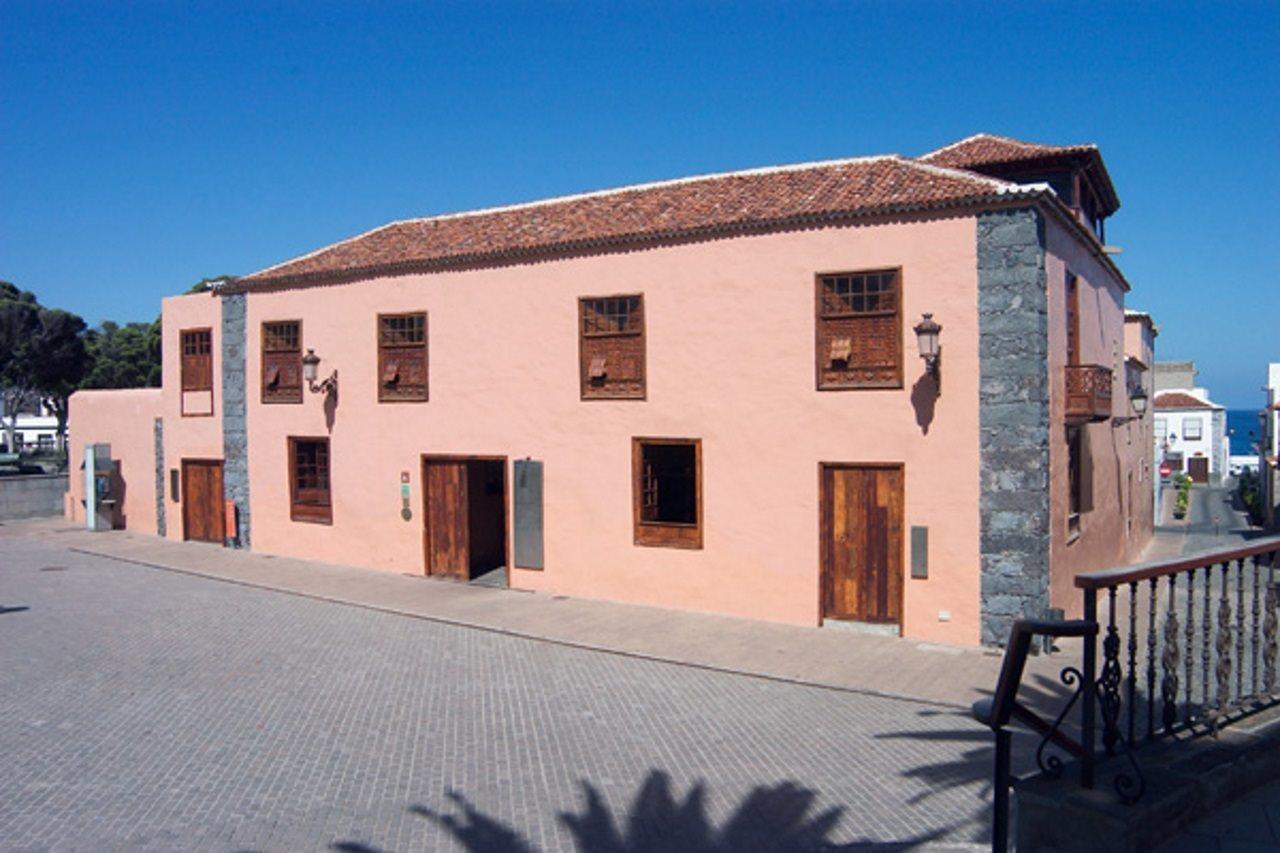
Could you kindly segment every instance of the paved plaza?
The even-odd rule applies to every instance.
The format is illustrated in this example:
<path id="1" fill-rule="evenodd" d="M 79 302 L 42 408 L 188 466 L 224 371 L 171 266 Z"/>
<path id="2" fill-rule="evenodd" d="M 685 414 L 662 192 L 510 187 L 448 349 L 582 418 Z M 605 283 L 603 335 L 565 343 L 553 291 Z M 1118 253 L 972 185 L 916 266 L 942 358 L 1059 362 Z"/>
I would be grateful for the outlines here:
<path id="1" fill-rule="evenodd" d="M 830 846 L 970 846 L 986 839 L 991 737 L 955 705 L 866 695 L 584 649 L 209 579 L 73 551 L 57 535 L 0 537 L 0 828 L 4 849 L 473 850 L 809 849 Z"/>

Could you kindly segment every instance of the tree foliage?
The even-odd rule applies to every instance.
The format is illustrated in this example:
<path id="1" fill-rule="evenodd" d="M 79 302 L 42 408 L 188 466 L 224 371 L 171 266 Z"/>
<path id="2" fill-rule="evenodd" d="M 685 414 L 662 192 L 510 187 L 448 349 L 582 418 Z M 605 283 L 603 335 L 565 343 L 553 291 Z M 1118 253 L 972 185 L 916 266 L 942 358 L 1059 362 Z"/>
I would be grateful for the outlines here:
<path id="1" fill-rule="evenodd" d="M 159 317 L 153 323 L 128 323 L 121 325 L 110 321 L 90 330 L 82 318 L 64 310 L 41 306 L 34 294 L 5 281 L 0 281 L 0 401 L 3 405 L 7 447 L 13 447 L 18 410 L 33 399 L 42 399 L 58 420 L 59 445 L 65 435 L 69 395 L 81 388 L 159 387 L 161 378 L 161 333 Z"/>
<path id="2" fill-rule="evenodd" d="M 89 330 L 85 336 L 85 342 L 91 366 L 80 387 L 99 389 L 145 387 L 158 387 L 161 383 L 161 327 L 158 319 L 151 323 L 134 322 L 121 325 L 107 320 L 98 328 Z"/>

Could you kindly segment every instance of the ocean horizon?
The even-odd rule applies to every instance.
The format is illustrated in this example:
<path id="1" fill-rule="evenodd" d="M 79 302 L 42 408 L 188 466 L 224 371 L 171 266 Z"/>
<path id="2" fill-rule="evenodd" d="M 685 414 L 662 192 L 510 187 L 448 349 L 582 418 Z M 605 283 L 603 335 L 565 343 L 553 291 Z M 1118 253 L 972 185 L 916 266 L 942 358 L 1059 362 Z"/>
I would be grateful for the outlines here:
<path id="1" fill-rule="evenodd" d="M 1258 441 L 1260 425 L 1258 415 L 1262 409 L 1227 409 L 1226 414 L 1226 421 L 1229 437 L 1230 455 L 1252 455 L 1257 452 L 1254 446 Z"/>

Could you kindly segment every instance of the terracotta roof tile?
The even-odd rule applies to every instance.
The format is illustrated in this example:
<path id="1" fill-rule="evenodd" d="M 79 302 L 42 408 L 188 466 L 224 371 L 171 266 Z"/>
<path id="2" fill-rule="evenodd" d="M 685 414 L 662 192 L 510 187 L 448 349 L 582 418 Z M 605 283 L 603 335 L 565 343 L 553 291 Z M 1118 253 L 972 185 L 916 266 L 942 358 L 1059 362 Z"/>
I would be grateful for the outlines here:
<path id="1" fill-rule="evenodd" d="M 952 168 L 967 169 L 988 173 L 1000 167 L 1045 160 L 1083 160 L 1087 162 L 1087 171 L 1094 175 L 1108 215 L 1119 208 L 1120 202 L 1097 146 L 1093 144 L 1058 146 L 1035 143 L 985 133 L 975 135 L 928 153 L 918 158 L 922 162 Z"/>
<path id="2" fill-rule="evenodd" d="M 998 179 L 890 155 L 697 177 L 480 211 L 396 222 L 240 279 L 241 286 L 363 276 L 461 263 L 493 262 L 540 252 L 569 251 L 655 239 L 696 236 L 729 230 L 823 221 L 832 218 L 953 206 L 990 200 L 1008 194 L 1041 192 Z"/>
<path id="3" fill-rule="evenodd" d="M 1097 146 L 1090 144 L 1067 146 L 1057 146 L 1026 142 L 1005 137 L 988 134 L 978 134 L 921 156 L 920 160 L 927 163 L 954 168 L 968 168 L 973 166 L 1024 161 L 1075 155 L 1086 155 L 1097 152 Z"/>
<path id="4" fill-rule="evenodd" d="M 1162 392 L 1156 395 L 1154 405 L 1156 409 L 1212 409 L 1213 405 L 1193 395 L 1182 392 L 1172 391 L 1170 392 Z"/>

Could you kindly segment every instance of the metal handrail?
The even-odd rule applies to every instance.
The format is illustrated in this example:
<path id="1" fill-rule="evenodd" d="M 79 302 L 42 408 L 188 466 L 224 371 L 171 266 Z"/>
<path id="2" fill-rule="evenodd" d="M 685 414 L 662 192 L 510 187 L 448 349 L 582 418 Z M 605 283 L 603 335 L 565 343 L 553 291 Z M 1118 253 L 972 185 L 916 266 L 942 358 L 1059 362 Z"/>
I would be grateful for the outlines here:
<path id="1" fill-rule="evenodd" d="M 1078 589 L 1094 590 L 1166 576 L 1191 569 L 1201 568 L 1208 564 L 1239 560 L 1275 551 L 1280 549 L 1280 535 L 1257 540 L 1249 546 L 1225 551 L 1219 550 L 1209 550 L 1190 555 L 1185 555 L 1172 559 L 1157 560 L 1134 565 L 1080 574 L 1073 582 Z"/>
<path id="2" fill-rule="evenodd" d="M 1077 692 L 1053 723 L 1049 723 L 1016 699 L 1028 655 L 1035 637 L 1065 638 L 1082 637 L 1088 640 L 1097 635 L 1098 623 L 1085 620 L 1017 620 L 1012 627 L 995 690 L 992 697 L 975 702 L 972 709 L 975 720 L 992 729 L 995 736 L 995 749 L 993 791 L 993 851 L 1004 853 L 1008 846 L 1009 818 L 1009 799 L 1011 780 L 1011 734 L 1006 727 L 1013 718 L 1022 722 L 1043 736 L 1040 753 L 1049 740 L 1076 757 L 1084 758 L 1084 747 L 1059 731 L 1059 726 L 1079 695 L 1082 686 L 1079 672 L 1073 669 L 1064 670 L 1064 683 L 1077 685 Z M 1069 671 L 1075 675 L 1070 681 L 1066 676 Z"/>

